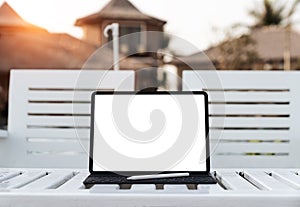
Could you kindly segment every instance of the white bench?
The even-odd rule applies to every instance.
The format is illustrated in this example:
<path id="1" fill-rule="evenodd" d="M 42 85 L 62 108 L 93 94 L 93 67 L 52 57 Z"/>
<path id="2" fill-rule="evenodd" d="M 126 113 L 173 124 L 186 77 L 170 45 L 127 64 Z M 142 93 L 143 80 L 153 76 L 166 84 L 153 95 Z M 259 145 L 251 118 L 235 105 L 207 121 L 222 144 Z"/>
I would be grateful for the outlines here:
<path id="1" fill-rule="evenodd" d="M 300 203 L 300 180 L 299 169 L 246 169 L 242 170 L 238 169 L 216 169 L 216 175 L 218 179 L 218 184 L 214 185 L 163 185 L 128 185 L 124 186 L 114 185 L 96 185 L 89 189 L 84 188 L 82 183 L 88 174 L 87 170 L 45 169 L 0 169 L 0 203 L 1 207 L 15 206 L 13 207 L 24 206 L 33 207 L 37 206 L 54 207 L 89 206 L 144 206 L 201 206 L 214 207 L 218 206 L 227 207 L 283 207 L 298 207 Z"/>
<path id="2" fill-rule="evenodd" d="M 1 133 L 0 137 L 0 167 L 38 167 L 42 168 L 46 167 L 65 168 L 87 168 L 88 162 L 88 153 L 90 114 L 90 96 L 92 91 L 99 90 L 134 90 L 134 71 L 112 71 L 90 70 L 12 70 L 10 76 L 8 130 Z"/>
<path id="3" fill-rule="evenodd" d="M 62 126 L 74 126 L 74 120 L 66 121 L 69 112 L 75 114 L 71 106 L 61 108 L 57 98 L 63 99 L 62 104 L 70 104 L 64 101 L 71 101 L 88 106 L 90 91 L 90 85 L 86 88 L 76 87 L 74 81 L 78 76 L 79 71 L 43 71 L 31 71 L 12 71 L 12 84 L 13 84 L 10 97 L 11 102 L 9 118 L 8 138 L 0 139 L 1 146 L 0 151 L 0 164 L 12 165 L 19 167 L 30 165 L 41 169 L 17 168 L 12 169 L 6 168 L 0 168 L 0 206 L 6 207 L 11 206 L 17 207 L 26 205 L 31 207 L 40 206 L 52 207 L 91 206 L 151 206 L 204 206 L 213 207 L 221 205 L 225 207 L 255 206 L 260 207 L 282 207 L 298 207 L 300 202 L 300 169 L 216 169 L 215 173 L 219 183 L 215 185 L 128 185 L 124 186 L 114 185 L 96 185 L 86 190 L 82 183 L 88 174 L 88 170 L 68 169 L 51 169 L 46 167 L 53 165 L 57 167 L 72 167 L 86 162 L 87 156 L 82 154 L 54 153 L 54 150 L 68 150 L 81 149 L 83 148 L 69 148 L 77 143 L 75 136 L 66 137 L 66 131 L 75 130 L 67 128 L 47 128 L 42 131 L 35 132 L 37 136 L 31 136 L 32 131 L 41 130 L 39 126 Z M 133 89 L 133 72 L 128 72 L 117 75 L 117 83 L 129 77 L 131 83 L 124 90 Z M 75 97 L 80 99 L 74 99 L 73 91 L 69 89 L 70 85 L 74 88 L 81 89 Z M 88 113 L 88 109 L 79 109 L 76 113 Z M 89 77 L 96 76 L 100 71 L 92 71 Z M 60 142 L 68 148 L 57 148 Z M 33 143 L 27 139 L 29 135 L 33 138 Z M 41 78 L 36 81 L 31 75 Z M 66 116 L 56 116 L 62 112 Z M 65 82 L 66 77 L 73 80 Z M 50 105 L 44 109 L 43 104 Z M 74 131 L 68 133 L 74 136 Z M 53 117 L 60 118 L 52 121 Z M 107 85 L 106 89 L 113 89 Z M 11 160 L 5 163 L 6 159 Z M 17 160 L 17 163 L 10 163 Z M 52 112 L 55 116 L 50 116 Z M 46 153 L 41 153 L 43 149 Z"/>
<path id="4" fill-rule="evenodd" d="M 300 80 L 300 72 L 268 71 L 183 71 L 183 90 L 204 90 L 208 92 L 210 101 L 210 133 L 212 157 L 212 167 L 300 167 L 300 90 L 299 86 Z"/>

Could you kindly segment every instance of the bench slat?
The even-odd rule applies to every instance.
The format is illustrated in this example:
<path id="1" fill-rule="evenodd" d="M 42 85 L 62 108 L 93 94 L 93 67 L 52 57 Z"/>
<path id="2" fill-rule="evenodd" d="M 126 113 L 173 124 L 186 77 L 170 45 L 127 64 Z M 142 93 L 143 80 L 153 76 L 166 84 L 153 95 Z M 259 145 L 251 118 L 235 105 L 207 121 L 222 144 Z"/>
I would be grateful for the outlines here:
<path id="1" fill-rule="evenodd" d="M 271 175 L 276 179 L 283 182 L 288 185 L 289 185 L 294 188 L 298 190 L 300 190 L 300 176 L 296 175 L 295 172 L 288 171 L 286 170 L 282 170 L 278 169 L 278 170 L 271 171 Z"/>
<path id="2" fill-rule="evenodd" d="M 289 149 L 290 145 L 289 143 L 237 143 L 231 142 L 233 143 L 219 143 L 217 146 L 216 153 L 250 153 L 254 152 L 267 153 L 289 153 Z M 268 155 L 272 157 L 272 154 Z"/>
<path id="3" fill-rule="evenodd" d="M 260 183 L 263 190 L 285 190 L 293 190 L 292 188 L 287 185 L 284 184 L 275 179 L 270 176 L 265 172 L 256 170 L 248 170 L 244 172 L 246 178 L 255 184 Z"/>
<path id="4" fill-rule="evenodd" d="M 57 188 L 57 190 L 64 192 L 68 192 L 80 189 L 84 189 L 84 188 L 83 182 L 89 174 L 89 172 L 83 172 L 81 171 L 65 183 Z"/>
<path id="5" fill-rule="evenodd" d="M 90 103 L 76 104 L 58 104 L 54 103 L 48 104 L 38 104 L 34 103 L 28 105 L 28 113 L 30 114 L 34 113 L 45 114 L 52 113 L 57 114 L 55 113 L 66 114 L 90 114 Z"/>
<path id="6" fill-rule="evenodd" d="M 227 119 L 221 118 L 210 118 L 210 126 L 213 127 L 236 127 L 236 128 L 241 127 L 250 128 L 248 127 L 267 128 L 274 128 L 278 127 L 283 128 L 289 128 L 290 126 L 290 119 L 288 118 L 259 118 L 255 117 L 249 118 L 242 118 L 236 117 L 238 118 L 225 118 Z"/>
<path id="7" fill-rule="evenodd" d="M 235 140 L 233 139 L 242 140 L 288 140 L 292 138 L 289 132 L 290 131 L 284 130 L 268 130 L 264 131 L 254 130 L 227 130 L 223 131 L 219 130 L 210 130 L 210 135 L 211 139 L 222 138 L 220 139 L 229 140 Z"/>
<path id="8" fill-rule="evenodd" d="M 20 188 L 34 181 L 39 179 L 44 176 L 46 176 L 46 172 L 36 170 L 34 171 L 26 171 L 18 176 L 12 178 L 8 180 L 3 182 L 3 183 L 7 185 L 7 189 L 13 189 Z"/>
<path id="9" fill-rule="evenodd" d="M 220 170 L 218 171 L 216 176 L 220 183 L 221 182 L 227 189 L 237 191 L 244 190 L 253 191 L 257 191 L 258 189 L 250 183 L 248 182 L 235 172 L 233 171 L 224 171 Z"/>
<path id="10" fill-rule="evenodd" d="M 228 91 L 222 92 L 213 92 L 209 91 L 208 93 L 209 97 L 209 101 L 217 102 L 220 101 L 220 102 L 227 101 L 249 102 L 289 102 L 290 98 L 290 93 L 288 92 L 253 92 L 249 91 L 235 92 L 226 92 Z"/>
<path id="11" fill-rule="evenodd" d="M 29 116 L 28 119 L 27 125 L 36 126 L 68 126 L 73 124 L 75 126 L 85 126 L 90 125 L 90 117 L 81 117 L 63 116 L 45 116 L 39 117 L 33 116 Z"/>
<path id="12" fill-rule="evenodd" d="M 74 172 L 69 172 L 71 171 L 65 172 L 58 171 L 50 172 L 52 171 L 48 172 L 47 171 L 47 175 L 25 186 L 21 189 L 25 189 L 30 191 L 33 190 L 52 189 L 56 189 L 56 188 L 70 179 L 74 176 Z"/>
<path id="13" fill-rule="evenodd" d="M 291 109 L 289 105 L 272 105 L 268 104 L 262 105 L 264 104 L 258 105 L 245 105 L 247 104 L 241 105 L 231 105 L 219 104 L 211 105 L 210 103 L 209 108 L 209 113 L 212 115 L 226 115 L 224 114 L 231 115 L 258 115 L 256 116 L 263 115 L 290 115 L 291 111 Z"/>
<path id="14" fill-rule="evenodd" d="M 43 136 L 50 137 L 60 137 L 64 138 L 67 137 L 78 138 L 76 137 L 85 138 L 89 138 L 89 129 L 62 129 L 50 128 L 46 128 L 44 129 L 28 129 L 26 135 L 26 137 L 39 137 Z"/>

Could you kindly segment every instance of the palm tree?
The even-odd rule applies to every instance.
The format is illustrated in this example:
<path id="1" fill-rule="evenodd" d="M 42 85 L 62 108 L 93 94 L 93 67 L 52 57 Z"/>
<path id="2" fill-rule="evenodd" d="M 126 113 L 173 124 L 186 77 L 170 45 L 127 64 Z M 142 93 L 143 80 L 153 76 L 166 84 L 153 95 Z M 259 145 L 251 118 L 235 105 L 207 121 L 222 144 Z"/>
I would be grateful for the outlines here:
<path id="1" fill-rule="evenodd" d="M 283 4 L 279 5 L 277 1 L 265 0 L 263 2 L 262 9 L 260 10 L 256 8 L 249 11 L 250 16 L 252 16 L 255 20 L 255 24 L 251 27 L 255 28 L 259 28 L 261 27 L 274 25 L 281 26 L 286 26 L 291 25 L 291 18 L 295 13 L 298 6 L 300 2 L 300 0 L 296 0 L 291 4 Z"/>
<path id="2" fill-rule="evenodd" d="M 264 0 L 262 10 L 253 9 L 249 11 L 250 16 L 251 16 L 255 19 L 256 23 L 249 28 L 260 28 L 266 26 L 273 26 L 271 25 L 281 26 L 285 28 L 285 47 L 283 56 L 284 62 L 284 70 L 290 70 L 291 68 L 291 58 L 290 49 L 291 45 L 290 40 L 292 21 L 292 17 L 295 13 L 298 6 L 300 2 L 300 0 L 296 0 L 291 4 L 284 4 L 278 5 L 278 1 Z"/>
<path id="3" fill-rule="evenodd" d="M 256 23 L 255 22 L 254 27 L 260 27 L 272 25 L 280 25 L 283 19 L 283 14 L 282 14 L 284 7 L 282 6 L 278 7 L 275 7 L 274 3 L 272 3 L 268 0 L 264 0 L 263 4 L 263 8 L 264 9 L 260 10 L 253 9 L 249 11 L 250 16 L 251 16 L 255 19 Z"/>

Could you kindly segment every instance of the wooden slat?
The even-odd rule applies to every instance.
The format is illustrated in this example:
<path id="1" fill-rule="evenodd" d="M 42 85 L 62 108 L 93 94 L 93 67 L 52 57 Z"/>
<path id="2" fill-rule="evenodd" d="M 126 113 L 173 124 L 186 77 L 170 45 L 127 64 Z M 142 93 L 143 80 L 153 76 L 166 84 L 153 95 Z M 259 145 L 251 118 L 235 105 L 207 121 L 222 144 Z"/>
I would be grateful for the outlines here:
<path id="1" fill-rule="evenodd" d="M 244 171 L 244 175 L 246 179 L 247 179 L 254 184 L 261 187 L 262 189 L 267 190 L 283 190 L 281 191 L 288 190 L 293 190 L 292 188 L 287 185 L 282 183 L 268 175 L 268 174 L 261 170 L 246 170 L 248 171 Z"/>
<path id="2" fill-rule="evenodd" d="M 213 127 L 258 127 L 262 128 L 263 127 L 289 127 L 290 125 L 290 119 L 288 118 L 261 118 L 253 117 L 251 118 L 225 118 L 227 119 L 221 118 L 210 118 L 210 126 Z"/>
<path id="3" fill-rule="evenodd" d="M 52 103 L 54 104 L 29 104 L 28 107 L 28 113 L 45 113 L 43 114 L 53 113 L 70 114 L 89 114 L 90 112 L 90 104 L 58 104 Z"/>
<path id="4" fill-rule="evenodd" d="M 237 143 L 231 142 L 233 143 L 219 143 L 217 146 L 217 153 L 242 153 L 249 152 L 249 153 L 253 152 L 270 153 L 274 152 L 275 153 L 281 153 L 279 152 L 285 153 L 289 152 L 290 144 L 288 143 Z"/>
<path id="5" fill-rule="evenodd" d="M 68 142 L 81 142 L 85 145 L 89 145 L 86 143 L 88 143 L 90 139 L 88 138 L 80 138 L 80 139 L 76 137 L 62 137 L 56 138 L 58 137 L 51 137 L 42 136 L 38 137 L 27 137 L 26 140 L 27 142 L 32 143 L 46 143 L 50 144 L 54 142 L 60 143 L 58 142 L 63 142 L 68 145 L 69 144 L 71 144 Z"/>
<path id="6" fill-rule="evenodd" d="M 228 92 L 224 91 L 226 92 L 208 92 L 209 97 L 209 101 L 230 101 L 249 102 L 247 101 L 254 102 L 289 102 L 290 100 L 290 93 L 288 92 L 249 92 L 245 91 L 241 92 Z"/>
<path id="7" fill-rule="evenodd" d="M 231 89 L 272 89 L 270 90 L 279 89 L 289 89 L 289 85 L 290 80 L 285 79 L 283 75 L 288 74 L 281 71 L 246 71 L 225 71 L 183 71 L 183 79 L 186 85 L 184 85 L 184 90 L 197 90 L 205 88 L 214 89 L 214 88 Z"/>
<path id="8" fill-rule="evenodd" d="M 56 154 L 57 153 L 68 153 L 66 154 L 67 156 L 69 152 L 71 154 L 76 153 L 76 154 L 80 153 L 87 154 L 86 149 L 88 149 L 88 143 L 85 143 L 81 142 L 80 144 L 79 140 L 77 143 L 73 143 L 72 145 L 67 145 L 66 143 L 56 142 L 50 144 L 46 142 L 39 142 L 41 143 L 36 142 L 32 143 L 28 143 L 27 150 L 30 155 L 30 152 L 34 153 L 34 152 L 38 153 L 38 152 L 42 153 L 46 153 L 47 152 L 51 154 L 52 153 Z M 83 146 L 81 144 L 85 144 L 84 149 Z"/>
<path id="9" fill-rule="evenodd" d="M 20 175 L 22 172 L 17 170 L 12 171 L 8 170 L 10 171 L 5 170 L 5 171 L 0 173 L 0 182 L 2 182 L 9 179 Z"/>
<path id="10" fill-rule="evenodd" d="M 28 94 L 27 100 L 30 101 L 90 101 L 91 99 L 91 95 L 93 91 L 78 91 L 74 92 L 70 91 L 46 91 L 48 92 L 42 91 L 30 91 Z"/>
<path id="11" fill-rule="evenodd" d="M 83 181 L 84 181 L 89 174 L 89 172 L 85 172 L 81 171 L 65 183 L 57 188 L 59 189 L 58 190 L 63 192 L 67 191 L 67 192 L 76 190 L 80 189 L 84 189 Z"/>
<path id="12" fill-rule="evenodd" d="M 246 115 L 250 114 L 259 115 L 269 115 L 267 114 L 276 115 L 290 115 L 291 111 L 291 109 L 289 105 L 245 105 L 247 104 L 241 105 L 229 105 L 219 104 L 215 104 L 213 105 L 209 105 L 209 112 L 210 114 L 225 115 L 223 114 Z"/>
<path id="13" fill-rule="evenodd" d="M 132 90 L 133 84 L 134 75 L 134 71 L 118 71 L 117 73 L 113 71 L 99 70 L 46 70 L 41 70 L 38 69 L 34 70 L 21 70 L 15 71 L 22 77 L 27 75 L 30 77 L 34 76 L 37 78 L 33 80 L 29 79 L 30 83 L 28 85 L 32 88 L 44 88 L 42 87 L 57 88 L 63 87 L 72 88 L 87 88 L 87 89 L 96 87 L 107 88 L 114 88 L 118 87 L 121 82 L 127 83 L 123 85 L 123 90 Z"/>
<path id="14" fill-rule="evenodd" d="M 242 190 L 254 191 L 258 190 L 257 188 L 250 183 L 248 182 L 239 175 L 237 174 L 239 173 L 232 171 L 234 170 L 228 171 L 226 171 L 218 170 L 216 176 L 219 182 L 221 182 L 223 186 L 224 186 L 229 190 L 241 191 Z"/>
<path id="15" fill-rule="evenodd" d="M 90 117 L 78 117 L 60 116 L 44 116 L 40 117 L 34 116 L 29 116 L 28 119 L 27 125 L 44 126 L 54 126 L 52 125 L 59 126 L 66 126 L 70 125 L 79 126 L 89 126 L 90 124 Z"/>
<path id="16" fill-rule="evenodd" d="M 255 156 L 235 155 L 218 155 L 214 153 L 213 148 L 211 151 L 212 156 L 211 159 L 211 163 L 212 167 L 216 167 L 221 168 L 223 167 L 228 168 L 228 163 L 224 162 L 227 160 L 230 161 L 230 166 L 234 168 L 249 168 L 249 166 L 259 166 L 264 167 L 262 166 L 274 167 L 274 168 L 278 167 L 278 163 L 289 163 L 290 161 L 290 157 L 288 156 Z"/>
<path id="17" fill-rule="evenodd" d="M 212 139 L 216 139 L 218 138 L 226 140 L 239 139 L 239 140 L 243 139 L 248 140 L 246 139 L 257 140 L 266 140 L 285 139 L 290 139 L 291 137 L 290 132 L 285 130 L 283 131 L 268 131 L 248 130 L 228 130 L 224 131 L 218 130 L 210 130 L 210 138 Z"/>
<path id="18" fill-rule="evenodd" d="M 40 137 L 43 135 L 47 137 L 58 137 L 66 138 L 64 137 L 81 138 L 89 138 L 90 134 L 89 133 L 89 129 L 54 129 L 48 128 L 50 129 L 27 129 L 26 134 L 27 137 Z"/>
<path id="19" fill-rule="evenodd" d="M 274 170 L 270 172 L 272 177 L 273 177 L 278 180 L 288 185 L 297 190 L 300 190 L 300 176 L 297 176 L 295 173 L 288 170 L 283 170 L 277 169 L 279 170 Z"/>
<path id="20" fill-rule="evenodd" d="M 53 172 L 47 172 L 47 175 L 25 186 L 21 189 L 32 190 L 53 189 L 55 189 L 69 180 L 74 176 L 75 172 L 69 171 L 67 172 L 55 171 Z"/>
<path id="21" fill-rule="evenodd" d="M 21 187 L 26 185 L 44 176 L 46 176 L 46 172 L 40 171 L 27 171 L 16 177 L 13 177 L 13 178 L 3 182 L 8 185 L 7 188 L 8 189 L 21 188 Z"/>

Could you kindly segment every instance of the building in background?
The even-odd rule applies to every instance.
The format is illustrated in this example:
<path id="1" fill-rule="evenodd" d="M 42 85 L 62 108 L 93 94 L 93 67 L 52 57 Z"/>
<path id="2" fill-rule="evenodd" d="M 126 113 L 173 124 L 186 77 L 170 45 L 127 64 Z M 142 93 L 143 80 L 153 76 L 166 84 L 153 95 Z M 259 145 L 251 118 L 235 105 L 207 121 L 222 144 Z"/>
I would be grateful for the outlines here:
<path id="1" fill-rule="evenodd" d="M 210 58 L 216 65 L 217 69 L 233 69 L 256 70 L 283 70 L 284 68 L 285 54 L 288 53 L 290 57 L 290 70 L 300 70 L 300 34 L 294 30 L 288 31 L 287 28 L 275 26 L 269 26 L 265 27 L 254 29 L 247 35 L 251 44 L 243 46 L 244 45 L 239 45 L 240 48 L 237 51 L 238 55 L 234 58 L 244 58 L 240 55 L 249 52 L 248 61 L 242 62 L 244 64 L 236 65 L 232 65 L 235 67 L 224 67 L 222 64 L 222 60 L 226 58 L 228 62 L 228 57 L 234 52 L 226 51 L 222 51 L 222 44 L 211 48 L 206 51 L 207 54 Z M 241 39 L 241 37 L 230 41 L 232 42 L 237 41 Z M 250 58 L 252 53 L 252 59 Z"/>
<path id="2" fill-rule="evenodd" d="M 214 65 L 216 69 L 223 70 L 284 70 L 285 54 L 289 53 L 290 59 L 290 70 L 300 70 L 300 34 L 294 30 L 288 31 L 285 27 L 271 26 L 259 28 L 254 29 L 248 34 L 243 35 L 237 38 L 233 38 L 222 42 L 216 46 L 210 48 L 203 52 L 209 57 L 209 58 Z M 179 57 L 185 62 L 174 60 L 172 63 L 177 66 L 179 75 L 183 70 L 190 70 L 192 65 L 194 69 L 210 69 L 206 59 L 204 59 L 201 52 L 184 57 Z"/>
<path id="3" fill-rule="evenodd" d="M 147 87 L 154 87 L 158 86 L 157 73 L 157 69 L 162 63 L 157 54 L 157 51 L 168 46 L 168 38 L 163 34 L 166 21 L 153 17 L 142 12 L 137 8 L 128 0 L 112 0 L 98 12 L 76 20 L 75 25 L 81 27 L 83 30 L 83 36 L 82 40 L 100 47 L 104 46 L 108 42 L 112 40 L 112 35 L 110 34 L 108 38 L 104 36 L 104 30 L 106 26 L 115 23 L 119 23 L 119 36 L 122 37 L 119 42 L 121 55 L 129 59 L 134 58 L 139 62 L 144 64 L 136 65 L 131 65 L 131 69 L 136 70 L 136 90 L 143 89 Z M 158 33 L 146 34 L 150 31 L 154 31 Z M 127 36 L 125 35 L 136 33 L 133 35 Z M 120 69 L 124 69 L 121 65 Z"/>
<path id="4" fill-rule="evenodd" d="M 119 23 L 119 35 L 122 36 L 127 35 L 133 33 L 150 31 L 154 31 L 163 32 L 166 21 L 153 17 L 143 13 L 135 7 L 132 3 L 127 0 L 112 0 L 98 12 L 82 18 L 76 20 L 75 26 L 80 26 L 83 30 L 83 40 L 96 45 L 100 47 L 112 39 L 104 37 L 103 33 L 106 26 L 112 23 Z M 129 38 L 122 42 L 120 42 L 120 49 L 121 53 L 126 54 L 130 54 L 143 53 L 149 51 L 156 51 L 162 47 L 162 37 L 157 34 L 153 36 L 153 35 L 150 36 L 145 33 L 142 33 L 137 36 L 140 38 L 132 40 Z"/>

